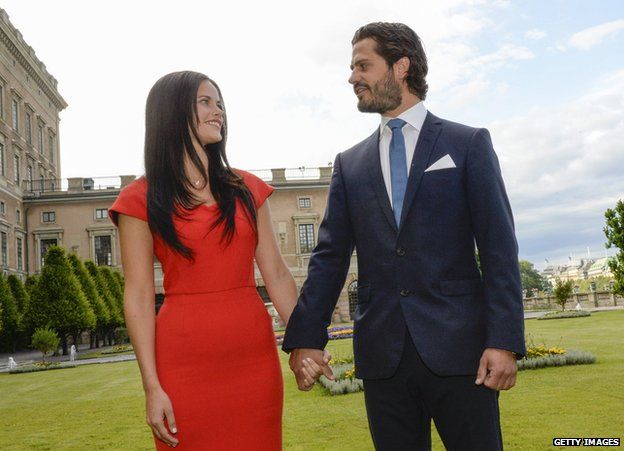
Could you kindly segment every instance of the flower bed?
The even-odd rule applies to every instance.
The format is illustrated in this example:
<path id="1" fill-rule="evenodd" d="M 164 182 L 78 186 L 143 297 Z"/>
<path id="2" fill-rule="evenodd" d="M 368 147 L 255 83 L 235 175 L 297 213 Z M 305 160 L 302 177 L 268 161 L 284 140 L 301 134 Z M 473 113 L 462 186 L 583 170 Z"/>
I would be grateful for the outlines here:
<path id="1" fill-rule="evenodd" d="M 16 374 L 43 371 L 59 369 L 71 368 L 75 368 L 77 366 L 72 362 L 51 362 L 47 363 L 37 362 L 37 363 L 19 366 L 16 367 L 9 371 L 10 374 Z"/>
<path id="2" fill-rule="evenodd" d="M 131 345 L 116 345 L 109 349 L 101 351 L 101 355 L 105 355 L 114 354 L 131 351 L 134 349 Z"/>
<path id="3" fill-rule="evenodd" d="M 539 320 L 543 320 L 560 319 L 567 318 L 588 317 L 592 315 L 589 311 L 579 310 L 578 311 L 574 310 L 575 311 L 560 311 L 550 312 L 537 318 Z"/>

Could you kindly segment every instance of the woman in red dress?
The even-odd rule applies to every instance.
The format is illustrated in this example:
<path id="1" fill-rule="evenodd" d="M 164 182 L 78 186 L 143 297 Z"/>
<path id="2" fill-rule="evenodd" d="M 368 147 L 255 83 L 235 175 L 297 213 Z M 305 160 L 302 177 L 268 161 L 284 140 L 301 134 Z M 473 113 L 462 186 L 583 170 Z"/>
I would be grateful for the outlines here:
<path id="1" fill-rule="evenodd" d="M 282 437 L 281 424 L 283 392 L 282 374 L 270 317 L 256 290 L 254 272 L 255 258 L 272 301 L 282 319 L 287 322 L 297 300 L 297 287 L 278 249 L 266 199 L 274 189 L 253 174 L 230 168 L 225 152 L 227 128 L 225 110 L 218 86 L 206 76 L 195 72 L 176 72 L 161 78 L 150 91 L 146 107 L 145 174 L 124 188 L 108 213 L 119 229 L 123 267 L 125 277 L 124 312 L 139 366 L 146 397 L 146 415 L 158 450 L 170 446 L 196 450 L 280 450 Z M 164 278 L 165 301 L 155 318 L 153 256 L 161 262 Z M 311 363 L 309 367 L 308 389 L 321 371 Z"/>

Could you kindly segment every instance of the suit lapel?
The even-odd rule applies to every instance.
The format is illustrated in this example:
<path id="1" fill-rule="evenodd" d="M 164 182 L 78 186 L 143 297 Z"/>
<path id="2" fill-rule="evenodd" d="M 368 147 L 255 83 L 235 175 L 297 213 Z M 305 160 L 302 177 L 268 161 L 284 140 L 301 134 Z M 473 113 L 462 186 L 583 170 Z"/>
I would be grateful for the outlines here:
<path id="1" fill-rule="evenodd" d="M 402 228 L 408 213 L 413 203 L 420 185 L 424 172 L 427 167 L 438 136 L 441 130 L 441 120 L 429 112 L 428 112 L 419 135 L 416 146 L 410 169 L 402 211 L 399 232 Z"/>
<path id="2" fill-rule="evenodd" d="M 379 140 L 380 134 L 379 129 L 364 143 L 365 162 L 372 182 L 372 186 L 375 192 L 378 203 L 384 215 L 395 232 L 399 231 L 398 230 L 382 174 L 381 168 L 379 146 Z"/>

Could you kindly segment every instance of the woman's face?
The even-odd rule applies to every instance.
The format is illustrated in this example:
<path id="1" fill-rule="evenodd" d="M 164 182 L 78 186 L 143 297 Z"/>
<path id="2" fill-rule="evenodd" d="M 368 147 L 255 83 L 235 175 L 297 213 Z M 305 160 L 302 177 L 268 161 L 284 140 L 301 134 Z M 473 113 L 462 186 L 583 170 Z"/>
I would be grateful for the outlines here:
<path id="1" fill-rule="evenodd" d="M 196 105 L 198 122 L 196 125 L 197 132 L 202 146 L 215 143 L 222 140 L 223 112 L 221 99 L 215 86 L 206 79 L 200 85 L 197 94 Z"/>

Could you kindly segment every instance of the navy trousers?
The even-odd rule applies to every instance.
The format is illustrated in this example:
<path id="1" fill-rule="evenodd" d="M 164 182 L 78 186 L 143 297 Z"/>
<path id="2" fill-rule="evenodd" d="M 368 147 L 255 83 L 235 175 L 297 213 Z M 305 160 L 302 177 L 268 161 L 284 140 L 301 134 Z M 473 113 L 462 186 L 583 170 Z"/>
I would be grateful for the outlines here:
<path id="1" fill-rule="evenodd" d="M 365 399 L 370 430 L 376 451 L 431 450 L 431 420 L 433 420 L 446 449 L 452 451 L 495 451 L 503 449 L 498 402 L 498 392 L 481 385 L 475 385 L 476 376 L 459 376 L 441 377 L 433 373 L 425 366 L 412 341 L 410 334 L 407 330 L 402 357 L 396 373 L 388 379 L 372 380 L 364 380 Z"/>

